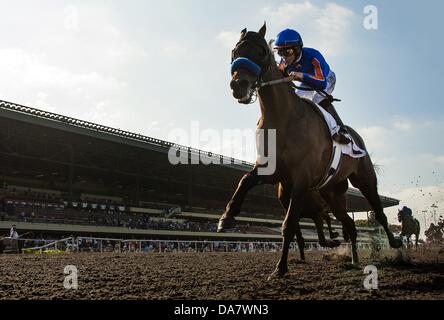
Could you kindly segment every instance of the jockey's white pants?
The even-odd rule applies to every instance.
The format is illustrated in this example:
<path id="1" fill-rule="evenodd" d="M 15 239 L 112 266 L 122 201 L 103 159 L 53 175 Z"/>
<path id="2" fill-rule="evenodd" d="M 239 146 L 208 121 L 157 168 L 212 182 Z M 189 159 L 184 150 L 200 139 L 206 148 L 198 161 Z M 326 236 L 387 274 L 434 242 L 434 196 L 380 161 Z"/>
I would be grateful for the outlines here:
<path id="1" fill-rule="evenodd" d="M 322 93 L 319 93 L 313 90 L 309 91 L 305 90 L 296 89 L 296 94 L 301 97 L 307 98 L 317 104 L 323 100 L 325 99 L 325 98 Z M 324 91 L 331 95 L 335 87 L 336 79 L 335 73 L 331 70 L 327 77 L 327 85 L 325 90 Z M 304 87 L 304 85 L 299 83 L 300 82 L 296 82 L 294 83 L 298 86 Z"/>
<path id="2" fill-rule="evenodd" d="M 310 99 L 312 101 L 317 104 L 325 99 L 324 95 L 313 90 L 312 91 L 300 90 L 298 89 L 295 91 L 298 96 Z M 331 135 L 338 133 L 340 128 L 331 114 L 327 112 L 324 108 L 318 105 L 320 110 L 323 114 L 326 121 L 330 129 Z M 323 90 L 329 94 L 333 94 L 332 93 L 335 87 L 336 79 L 334 71 L 333 73 L 331 70 L 327 78 L 327 86 L 325 90 Z M 300 86 L 304 87 L 304 85 L 296 84 Z"/>

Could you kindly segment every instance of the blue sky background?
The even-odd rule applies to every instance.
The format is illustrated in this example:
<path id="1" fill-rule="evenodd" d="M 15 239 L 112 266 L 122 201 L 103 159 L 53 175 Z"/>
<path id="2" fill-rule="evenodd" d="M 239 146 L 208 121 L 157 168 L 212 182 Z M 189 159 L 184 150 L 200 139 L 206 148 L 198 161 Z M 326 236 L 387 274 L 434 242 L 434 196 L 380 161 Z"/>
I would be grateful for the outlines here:
<path id="1" fill-rule="evenodd" d="M 192 123 L 197 120 L 201 129 L 213 129 L 219 132 L 226 128 L 254 130 L 259 115 L 258 104 L 247 107 L 239 105 L 232 97 L 229 88 L 229 64 L 230 52 L 243 28 L 258 30 L 265 20 L 268 26 L 267 38 L 273 38 L 283 28 L 290 27 L 300 31 L 307 46 L 320 49 L 337 76 L 336 96 L 343 100 L 335 105 L 343 120 L 363 135 L 374 161 L 381 166 L 379 177 L 381 193 L 401 199 L 401 203 L 412 207 L 423 224 L 433 221 L 432 212 L 443 214 L 444 198 L 444 146 L 442 142 L 444 119 L 441 100 L 444 48 L 440 23 L 444 5 L 442 1 L 320 1 L 172 1 L 19 1 L 0 1 L 2 16 L 0 35 L 0 98 L 164 139 L 170 139 L 174 130 L 179 128 L 189 131 Z M 378 30 L 367 30 L 363 27 L 364 9 L 369 4 L 378 8 Z M 221 153 L 232 151 L 224 149 L 221 142 L 194 141 L 193 146 Z M 230 141 L 235 156 L 253 162 L 255 153 L 241 151 L 242 141 Z M 396 207 L 387 210 L 391 221 L 395 220 Z M 435 203 L 439 209 L 430 208 Z"/>

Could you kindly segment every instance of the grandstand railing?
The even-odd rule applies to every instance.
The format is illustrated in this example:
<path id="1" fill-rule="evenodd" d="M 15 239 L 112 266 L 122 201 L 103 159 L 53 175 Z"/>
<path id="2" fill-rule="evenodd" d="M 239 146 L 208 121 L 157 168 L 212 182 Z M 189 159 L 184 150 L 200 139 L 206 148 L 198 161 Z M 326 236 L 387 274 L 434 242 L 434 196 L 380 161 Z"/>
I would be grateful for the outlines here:
<path id="1" fill-rule="evenodd" d="M 23 247 L 22 250 L 23 254 L 27 251 L 31 252 L 32 251 L 39 251 L 40 253 L 51 248 L 54 248 L 54 250 L 68 251 L 72 251 L 74 247 L 74 238 L 72 237 L 62 239 L 58 240 L 50 240 L 50 242 L 40 246 L 30 247 Z M 35 239 L 22 239 L 20 240 L 27 241 L 31 241 L 46 242 L 49 240 Z"/>
<path id="2" fill-rule="evenodd" d="M 282 247 L 282 242 L 265 241 L 219 241 L 185 240 L 161 240 L 119 239 L 107 238 L 85 237 L 78 237 L 76 240 L 76 252 L 250 252 L 269 251 L 274 252 L 281 251 Z M 305 250 L 311 250 L 328 251 L 332 249 L 320 247 L 317 242 L 307 241 L 305 244 Z M 371 249 L 371 244 L 366 242 L 358 242 L 358 249 Z M 297 251 L 298 247 L 297 242 L 292 242 L 290 246 L 291 250 Z M 343 243 L 340 247 L 351 250 L 351 245 L 347 243 Z"/>
<path id="3" fill-rule="evenodd" d="M 272 241 L 223 241 L 189 240 L 167 240 L 135 239 L 104 238 L 94 237 L 69 237 L 58 240 L 30 239 L 20 239 L 25 241 L 40 242 L 44 242 L 44 245 L 29 247 L 23 247 L 22 253 L 44 253 L 45 251 L 53 249 L 57 251 L 76 252 L 116 252 L 120 253 L 131 252 L 147 253 L 148 252 L 156 252 L 160 253 L 165 252 L 279 252 L 282 248 L 282 242 Z M 329 251 L 333 249 L 320 247 L 317 242 L 307 241 L 304 248 L 309 251 Z M 371 249 L 373 244 L 365 242 L 358 242 L 358 249 Z M 339 247 L 350 251 L 352 246 L 348 243 L 344 243 Z M 298 251 L 298 246 L 296 242 L 291 242 L 290 249 L 294 251 Z M 381 243 L 381 248 L 388 247 Z"/>

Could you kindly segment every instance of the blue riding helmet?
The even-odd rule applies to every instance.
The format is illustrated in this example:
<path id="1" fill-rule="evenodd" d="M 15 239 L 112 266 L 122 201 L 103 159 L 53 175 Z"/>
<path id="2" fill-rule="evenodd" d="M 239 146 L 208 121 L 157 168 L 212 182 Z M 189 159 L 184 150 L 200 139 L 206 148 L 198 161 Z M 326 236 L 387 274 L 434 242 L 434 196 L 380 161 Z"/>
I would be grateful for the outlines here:
<path id="1" fill-rule="evenodd" d="M 403 206 L 401 210 L 400 211 L 404 212 L 404 213 L 409 215 L 412 216 L 412 210 L 406 206 Z"/>
<path id="2" fill-rule="evenodd" d="M 298 32 L 292 29 L 285 29 L 278 34 L 275 41 L 275 49 L 277 48 L 295 46 L 303 46 L 303 43 L 302 38 Z"/>

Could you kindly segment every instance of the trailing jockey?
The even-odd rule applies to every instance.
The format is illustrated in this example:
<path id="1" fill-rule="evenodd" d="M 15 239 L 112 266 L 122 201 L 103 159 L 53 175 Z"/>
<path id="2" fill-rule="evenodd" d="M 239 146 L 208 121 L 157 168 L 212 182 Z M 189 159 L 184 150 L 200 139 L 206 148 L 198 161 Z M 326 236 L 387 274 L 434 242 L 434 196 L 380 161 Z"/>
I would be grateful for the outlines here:
<path id="1" fill-rule="evenodd" d="M 347 144 L 351 141 L 346 135 L 348 132 L 332 104 L 331 98 L 331 94 L 334 90 L 336 79 L 335 73 L 331 70 L 321 53 L 315 49 L 303 47 L 303 42 L 301 36 L 297 31 L 290 29 L 285 29 L 278 34 L 275 43 L 275 48 L 281 59 L 278 66 L 285 76 L 291 76 L 293 80 L 301 83 L 300 89 L 295 89 L 298 96 L 307 98 L 318 104 L 331 114 L 340 128 L 338 133 L 333 135 L 333 139 L 339 143 L 343 144 Z M 329 96 L 322 93 L 322 91 L 326 92 Z"/>

